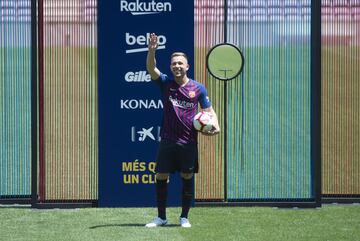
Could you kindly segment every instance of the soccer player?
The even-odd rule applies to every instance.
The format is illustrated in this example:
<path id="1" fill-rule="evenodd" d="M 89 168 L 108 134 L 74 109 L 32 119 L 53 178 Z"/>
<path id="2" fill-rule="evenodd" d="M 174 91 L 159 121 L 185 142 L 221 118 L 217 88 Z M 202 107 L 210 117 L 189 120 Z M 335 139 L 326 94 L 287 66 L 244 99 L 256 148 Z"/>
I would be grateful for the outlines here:
<path id="1" fill-rule="evenodd" d="M 193 126 L 193 119 L 197 112 L 199 102 L 202 111 L 210 112 L 214 117 L 215 121 L 213 129 L 203 134 L 206 135 L 216 135 L 220 130 L 217 117 L 208 98 L 206 89 L 203 85 L 187 76 L 187 72 L 189 68 L 187 56 L 181 52 L 176 52 L 172 54 L 170 68 L 173 76 L 171 77 L 161 72 L 156 66 L 156 62 L 155 53 L 158 46 L 158 42 L 157 35 L 153 33 L 150 36 L 146 63 L 148 71 L 152 79 L 161 89 L 164 105 L 163 116 L 163 120 L 161 132 L 161 139 L 156 160 L 156 191 L 158 215 L 154 220 L 146 225 L 146 227 L 155 227 L 167 224 L 166 213 L 167 189 L 167 182 L 170 173 L 180 171 L 182 179 L 182 211 L 180 217 L 180 226 L 187 228 L 191 227 L 188 217 L 189 210 L 193 199 L 193 174 L 198 172 L 198 163 L 197 132 Z"/>

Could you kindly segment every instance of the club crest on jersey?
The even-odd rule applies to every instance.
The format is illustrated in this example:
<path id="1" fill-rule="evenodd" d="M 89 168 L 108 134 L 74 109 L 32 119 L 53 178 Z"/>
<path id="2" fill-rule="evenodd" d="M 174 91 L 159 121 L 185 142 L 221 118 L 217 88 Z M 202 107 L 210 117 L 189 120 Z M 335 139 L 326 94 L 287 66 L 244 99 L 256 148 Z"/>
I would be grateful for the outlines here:
<path id="1" fill-rule="evenodd" d="M 195 91 L 189 91 L 189 96 L 190 98 L 194 98 L 196 94 Z"/>

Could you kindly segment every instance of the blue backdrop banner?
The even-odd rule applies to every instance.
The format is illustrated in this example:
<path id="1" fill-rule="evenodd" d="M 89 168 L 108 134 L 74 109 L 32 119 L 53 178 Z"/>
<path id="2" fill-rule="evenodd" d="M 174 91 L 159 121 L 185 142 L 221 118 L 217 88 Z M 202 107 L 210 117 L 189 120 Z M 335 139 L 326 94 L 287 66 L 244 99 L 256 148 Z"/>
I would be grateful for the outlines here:
<path id="1" fill-rule="evenodd" d="M 151 82 L 150 76 L 146 71 L 146 58 L 149 34 L 153 32 L 158 35 L 159 45 L 156 55 L 158 68 L 163 72 L 170 75 L 170 57 L 172 52 L 179 51 L 187 53 L 191 69 L 188 76 L 193 76 L 194 42 L 194 1 L 164 0 L 117 0 L 115 1 L 98 1 L 98 55 L 99 77 L 98 83 L 99 143 L 99 207 L 136 207 L 155 206 L 155 160 L 157 148 L 160 140 L 160 134 L 163 104 L 159 88 Z M 177 175 L 170 178 L 168 200 L 168 206 L 180 206 L 181 186 L 180 179 Z"/>

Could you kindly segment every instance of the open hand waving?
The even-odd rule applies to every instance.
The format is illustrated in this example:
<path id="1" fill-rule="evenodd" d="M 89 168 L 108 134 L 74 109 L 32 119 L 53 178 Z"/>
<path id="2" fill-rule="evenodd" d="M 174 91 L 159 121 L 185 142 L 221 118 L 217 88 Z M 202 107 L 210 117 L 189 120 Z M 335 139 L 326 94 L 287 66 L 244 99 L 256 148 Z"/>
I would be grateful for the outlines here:
<path id="1" fill-rule="evenodd" d="M 156 34 L 155 33 L 151 33 L 150 35 L 149 42 L 149 47 L 148 45 L 149 50 L 156 50 L 158 46 L 158 38 Z"/>

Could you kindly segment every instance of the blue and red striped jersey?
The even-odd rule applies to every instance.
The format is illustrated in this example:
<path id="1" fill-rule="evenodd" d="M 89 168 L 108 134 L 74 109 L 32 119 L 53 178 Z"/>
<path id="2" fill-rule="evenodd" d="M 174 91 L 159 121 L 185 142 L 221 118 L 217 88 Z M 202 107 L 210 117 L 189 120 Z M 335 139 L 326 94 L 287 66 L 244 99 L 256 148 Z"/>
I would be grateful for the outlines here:
<path id="1" fill-rule="evenodd" d="M 211 103 L 207 95 L 207 90 L 203 85 L 196 81 L 191 79 L 183 86 L 178 85 L 173 78 L 168 77 L 166 74 L 161 73 L 159 78 L 155 81 L 161 88 L 164 109 L 163 110 L 163 116 L 161 132 L 161 139 L 168 139 L 180 144 L 185 144 L 197 142 L 197 132 L 193 125 L 193 120 L 198 110 L 198 106 L 199 102 L 202 109 L 211 107 Z"/>

